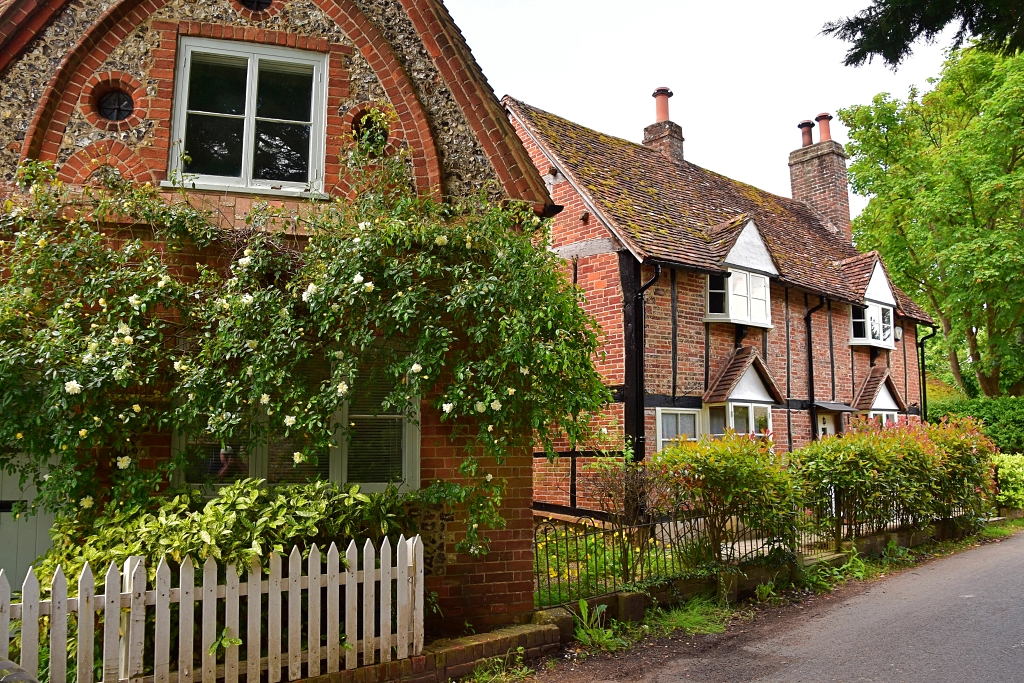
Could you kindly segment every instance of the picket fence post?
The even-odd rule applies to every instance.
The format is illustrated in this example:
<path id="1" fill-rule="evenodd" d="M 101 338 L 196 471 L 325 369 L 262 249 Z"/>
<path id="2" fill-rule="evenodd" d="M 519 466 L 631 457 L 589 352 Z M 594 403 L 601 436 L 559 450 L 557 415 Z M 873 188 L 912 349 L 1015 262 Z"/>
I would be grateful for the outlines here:
<path id="1" fill-rule="evenodd" d="M 13 603 L 9 575 L 0 569 L 0 657 L 9 655 L 12 624 L 21 638 L 21 667 L 38 677 L 40 646 L 40 619 L 49 618 L 48 646 L 51 653 L 68 653 L 69 616 L 77 612 L 77 656 L 72 664 L 67 656 L 52 656 L 49 672 L 51 683 L 66 682 L 71 664 L 77 683 L 94 683 L 93 652 L 98 640 L 101 657 L 101 683 L 143 683 L 145 662 L 152 661 L 154 683 L 237 683 L 243 670 L 247 681 L 260 681 L 265 670 L 268 682 L 293 681 L 419 655 L 423 648 L 424 568 L 422 539 L 400 537 L 396 546 L 385 538 L 379 548 L 367 540 L 360 549 L 354 540 L 347 543 L 344 559 L 333 542 L 324 557 L 317 545 L 311 546 L 305 561 L 298 546 L 289 552 L 287 574 L 283 574 L 283 556 L 271 553 L 265 582 L 259 557 L 251 558 L 243 584 L 236 564 L 224 566 L 223 584 L 219 580 L 221 568 L 211 556 L 203 562 L 201 584 L 196 585 L 196 565 L 187 557 L 180 563 L 177 589 L 166 557 L 159 560 L 151 590 L 144 558 L 130 557 L 121 570 L 112 562 L 105 571 L 102 595 L 96 595 L 94 574 L 86 562 L 77 581 L 77 597 L 69 597 L 68 578 L 61 567 L 56 569 L 49 585 L 49 599 L 41 601 L 39 581 L 31 568 L 22 583 L 20 602 Z M 178 661 L 171 662 L 172 604 L 178 603 Z M 247 608 L 245 639 L 211 649 L 222 637 L 241 638 L 240 603 L 244 596 Z M 267 658 L 261 658 L 261 640 L 267 636 Z M 103 617 L 101 633 L 95 631 L 97 612 Z M 283 643 L 282 620 L 287 622 L 287 644 Z M 287 616 L 283 608 L 283 595 L 287 594 Z M 242 669 L 239 657 L 244 651 L 246 660 Z M 341 635 L 346 639 L 342 662 Z M 194 669 L 194 661 L 200 661 L 199 676 Z"/>

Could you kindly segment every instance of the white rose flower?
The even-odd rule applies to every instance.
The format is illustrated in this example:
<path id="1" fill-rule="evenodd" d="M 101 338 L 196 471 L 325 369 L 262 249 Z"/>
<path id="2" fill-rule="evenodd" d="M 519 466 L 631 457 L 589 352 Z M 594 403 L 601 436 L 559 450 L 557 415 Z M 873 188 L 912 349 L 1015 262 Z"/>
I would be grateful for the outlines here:
<path id="1" fill-rule="evenodd" d="M 129 326 L 122 322 L 118 327 L 118 333 L 122 335 L 126 335 L 131 333 Z"/>
<path id="2" fill-rule="evenodd" d="M 314 283 L 310 283 L 302 295 L 302 300 L 307 303 L 311 297 L 317 293 L 318 287 Z"/>
<path id="3" fill-rule="evenodd" d="M 85 439 L 88 435 L 88 430 L 83 428 L 79 430 L 79 437 Z"/>
<path id="4" fill-rule="evenodd" d="M 296 420 L 295 416 L 287 415 L 284 419 L 284 424 L 289 427 L 296 424 Z"/>
<path id="5" fill-rule="evenodd" d="M 132 407 L 133 412 L 137 414 L 141 412 L 142 411 L 142 407 L 138 404 L 134 404 Z"/>
<path id="6" fill-rule="evenodd" d="M 439 235 L 435 240 L 435 244 L 439 246 L 445 246 L 448 242 L 448 238 L 444 235 Z"/>
<path id="7" fill-rule="evenodd" d="M 516 390 L 513 388 L 509 388 L 508 387 L 507 392 L 509 396 L 513 396 L 515 394 Z"/>
<path id="8" fill-rule="evenodd" d="M 495 425 L 492 424 L 488 425 L 487 430 L 489 433 L 493 432 L 494 428 L 494 426 Z"/>
<path id="9" fill-rule="evenodd" d="M 137 295 L 133 294 L 128 298 L 128 302 L 132 307 L 138 307 L 142 302 L 141 298 Z"/>
<path id="10" fill-rule="evenodd" d="M 98 301 L 98 305 L 105 308 L 107 305 L 106 299 L 101 297 Z"/>
<path id="11" fill-rule="evenodd" d="M 349 388 L 346 382 L 340 382 L 337 386 L 337 396 L 344 396 L 348 392 Z"/>
<path id="12" fill-rule="evenodd" d="M 411 367 L 411 372 L 415 374 L 417 374 L 421 372 L 423 368 L 422 367 L 419 363 L 414 363 Z"/>
<path id="13" fill-rule="evenodd" d="M 358 244 L 361 242 L 361 238 L 357 237 L 352 241 L 356 244 Z"/>
<path id="14" fill-rule="evenodd" d="M 451 413 L 454 407 L 454 403 L 444 403 L 442 406 L 443 412 L 447 414 Z"/>
<path id="15" fill-rule="evenodd" d="M 79 500 L 79 506 L 84 509 L 88 509 L 92 507 L 94 503 L 94 500 L 92 496 L 86 496 Z"/>
<path id="16" fill-rule="evenodd" d="M 250 248 L 246 248 L 243 253 L 244 257 L 248 257 L 252 254 L 252 250 Z"/>
<path id="17" fill-rule="evenodd" d="M 608 434 L 608 430 L 607 427 L 602 427 L 600 431 L 602 435 L 606 435 Z"/>
<path id="18" fill-rule="evenodd" d="M 493 475 L 489 473 L 488 473 L 485 478 L 486 481 L 488 482 L 492 481 L 493 477 Z"/>
<path id="19" fill-rule="evenodd" d="M 478 413 L 482 413 L 485 412 L 486 408 L 486 404 L 481 401 L 479 401 L 475 403 L 475 409 Z"/>
<path id="20" fill-rule="evenodd" d="M 491 402 L 490 406 L 492 410 L 499 411 L 502 407 L 502 405 L 499 400 L 495 399 L 495 400 Z"/>
<path id="21" fill-rule="evenodd" d="M 521 374 L 525 375 L 529 375 L 530 373 L 530 368 L 527 366 L 521 366 L 520 369 Z"/>
<path id="22" fill-rule="evenodd" d="M 245 305 L 250 305 L 254 302 L 254 298 L 251 294 L 247 293 L 241 297 L 241 302 Z"/>
<path id="23" fill-rule="evenodd" d="M 246 255 L 245 257 L 241 258 L 237 262 L 239 267 L 243 269 L 247 268 L 251 263 L 252 259 Z"/>
<path id="24" fill-rule="evenodd" d="M 259 402 L 260 400 L 260 404 L 265 405 L 269 404 L 270 400 L 270 396 L 268 394 L 264 393 L 260 396 Z"/>
<path id="25" fill-rule="evenodd" d="M 368 293 L 373 292 L 375 287 L 373 282 L 367 282 L 363 287 L 364 291 Z"/>
<path id="26" fill-rule="evenodd" d="M 162 289 L 168 284 L 170 283 L 171 279 L 169 276 L 165 275 L 157 282 L 157 287 Z"/>
<path id="27" fill-rule="evenodd" d="M 65 382 L 64 386 L 65 392 L 71 395 L 75 395 L 80 394 L 82 390 L 82 386 L 75 380 L 70 380 L 72 381 Z"/>
<path id="28" fill-rule="evenodd" d="M 305 461 L 305 455 L 301 452 L 293 452 L 293 462 L 296 464 L 300 464 Z"/>
<path id="29" fill-rule="evenodd" d="M 116 464 L 118 468 L 122 470 L 127 469 L 131 462 L 131 458 L 128 456 L 121 456 L 116 459 Z"/>
<path id="30" fill-rule="evenodd" d="M 133 337 L 128 335 L 127 335 L 123 338 L 123 342 L 127 345 L 132 345 L 134 341 Z"/>
<path id="31" fill-rule="evenodd" d="M 365 230 L 369 228 L 371 223 L 367 222 L 360 222 L 357 227 L 361 230 Z"/>
<path id="32" fill-rule="evenodd" d="M 356 284 L 361 284 L 364 280 L 363 275 L 362 277 L 361 273 L 357 273 L 354 277 L 353 279 L 353 283 Z"/>

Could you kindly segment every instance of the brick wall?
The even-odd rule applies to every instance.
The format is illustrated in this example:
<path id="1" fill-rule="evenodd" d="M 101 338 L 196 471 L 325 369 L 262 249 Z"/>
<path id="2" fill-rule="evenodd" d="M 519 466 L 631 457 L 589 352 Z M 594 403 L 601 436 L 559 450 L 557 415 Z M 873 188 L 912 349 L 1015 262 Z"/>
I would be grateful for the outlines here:
<path id="1" fill-rule="evenodd" d="M 830 220 L 839 232 L 842 238 L 852 243 L 846 164 L 846 156 L 842 146 L 832 139 L 795 150 L 791 153 L 789 162 L 791 178 L 792 195 L 794 199 L 805 201 Z"/>

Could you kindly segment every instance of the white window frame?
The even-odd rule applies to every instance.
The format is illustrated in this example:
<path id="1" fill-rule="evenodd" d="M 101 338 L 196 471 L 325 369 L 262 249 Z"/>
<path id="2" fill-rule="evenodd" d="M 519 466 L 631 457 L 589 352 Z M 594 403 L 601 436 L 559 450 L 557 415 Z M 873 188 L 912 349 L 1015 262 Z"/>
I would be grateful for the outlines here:
<path id="1" fill-rule="evenodd" d="M 861 413 L 861 415 L 865 415 L 870 419 L 879 421 L 883 426 L 887 426 L 891 424 L 896 425 L 899 421 L 900 413 L 896 411 L 886 410 L 882 410 L 878 411 L 868 411 L 865 413 Z"/>
<path id="2" fill-rule="evenodd" d="M 865 336 L 854 336 L 854 306 L 850 306 L 850 344 L 856 346 L 872 346 L 893 350 L 895 346 L 895 313 L 893 307 L 882 303 L 868 301 L 863 305 L 856 306 L 865 310 Z M 887 312 L 889 318 L 888 331 L 886 334 L 885 316 Z M 878 329 L 878 339 L 873 338 L 873 329 Z"/>
<path id="3" fill-rule="evenodd" d="M 704 433 L 702 424 L 703 420 L 702 411 L 698 409 L 656 408 L 657 449 L 659 452 L 676 440 L 663 438 L 662 423 L 663 425 L 663 415 L 680 415 L 685 414 L 694 416 L 695 424 L 695 437 L 686 441 L 695 441 Z"/>
<path id="4" fill-rule="evenodd" d="M 419 401 L 415 402 L 415 414 L 413 420 L 402 416 L 403 430 L 403 479 L 399 482 L 393 482 L 401 492 L 420 489 L 420 451 L 421 441 Z M 335 414 L 335 428 L 331 445 L 329 449 L 329 480 L 341 485 L 348 484 L 347 469 L 348 439 L 343 428 L 349 421 L 348 405 L 347 401 L 342 410 Z M 268 444 L 264 443 L 256 446 L 250 454 L 248 477 L 267 479 L 269 471 L 269 451 Z M 187 446 L 184 435 L 175 431 L 172 437 L 172 449 L 175 454 L 184 450 Z M 388 482 L 358 483 L 362 492 L 378 492 L 386 489 Z M 175 473 L 174 484 L 186 484 L 184 473 L 179 470 Z M 209 485 L 193 484 L 197 488 L 203 488 Z M 228 484 L 224 482 L 220 486 Z"/>
<path id="5" fill-rule="evenodd" d="M 710 432 L 711 427 L 710 412 L 710 408 L 725 407 L 726 420 L 725 429 L 735 429 L 735 407 L 745 407 L 748 409 L 751 423 L 753 423 L 755 408 L 763 408 L 767 410 L 768 426 L 766 432 L 773 433 L 773 425 L 772 404 L 761 402 L 737 401 L 728 401 L 724 403 L 707 404 L 704 409 L 704 417 L 707 428 L 707 434 L 714 436 L 722 436 L 719 434 L 714 434 Z M 745 434 L 752 434 L 761 438 L 761 433 L 747 432 Z"/>
<path id="6" fill-rule="evenodd" d="M 706 316 L 703 322 L 722 322 L 746 325 L 770 329 L 773 327 L 771 321 L 771 280 L 769 276 L 751 271 L 729 268 L 727 272 L 731 274 L 726 279 L 725 313 L 710 313 L 710 275 L 705 277 L 705 308 Z M 752 284 L 755 279 L 764 285 L 766 316 L 765 320 L 756 320 L 751 316 L 753 288 Z"/>
<path id="7" fill-rule="evenodd" d="M 169 163 L 170 177 L 181 182 L 187 187 L 198 189 L 227 189 L 267 191 L 272 190 L 298 194 L 323 191 L 326 138 L 326 99 L 328 64 L 328 55 L 289 48 L 203 38 L 184 37 L 180 39 L 176 71 L 173 112 L 172 141 Z M 247 88 L 242 167 L 242 175 L 238 178 L 211 175 L 183 174 L 181 156 L 184 139 L 191 57 L 193 52 L 210 53 L 247 59 L 249 68 Z M 305 183 L 256 179 L 251 179 L 254 138 L 255 106 L 259 63 L 263 59 L 313 66 L 313 98 L 311 114 L 309 165 L 310 179 Z"/>

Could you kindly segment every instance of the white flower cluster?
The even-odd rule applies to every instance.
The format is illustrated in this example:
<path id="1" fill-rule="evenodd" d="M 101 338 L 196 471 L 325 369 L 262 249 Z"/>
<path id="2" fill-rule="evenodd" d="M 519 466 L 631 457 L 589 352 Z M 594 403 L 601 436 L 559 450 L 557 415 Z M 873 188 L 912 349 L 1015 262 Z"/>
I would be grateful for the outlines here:
<path id="1" fill-rule="evenodd" d="M 67 394 L 74 395 L 79 395 L 82 391 L 82 386 L 76 380 L 73 380 L 65 382 L 64 387 Z"/>
<path id="2" fill-rule="evenodd" d="M 128 456 L 121 456 L 116 459 L 116 464 L 119 470 L 123 470 L 127 469 L 131 462 L 131 458 Z"/>
<path id="3" fill-rule="evenodd" d="M 302 294 L 302 298 L 303 302 L 307 302 L 316 294 L 319 289 L 316 284 L 310 283 Z"/>

